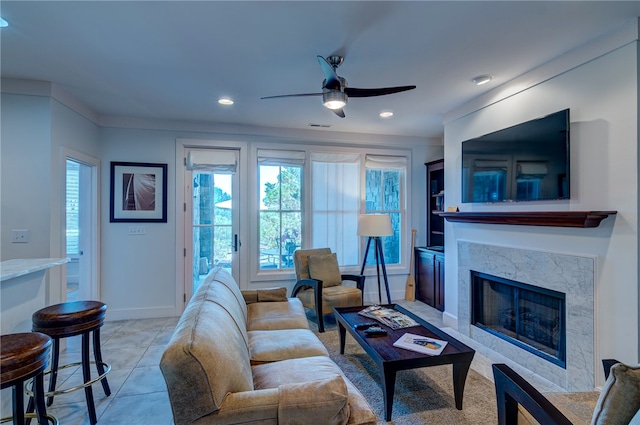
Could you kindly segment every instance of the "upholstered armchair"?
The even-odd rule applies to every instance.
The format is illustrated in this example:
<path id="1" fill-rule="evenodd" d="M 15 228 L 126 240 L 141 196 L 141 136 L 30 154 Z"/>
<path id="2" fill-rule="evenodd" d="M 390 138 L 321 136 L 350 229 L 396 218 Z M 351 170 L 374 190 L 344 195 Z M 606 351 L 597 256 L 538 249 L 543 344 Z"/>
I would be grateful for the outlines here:
<path id="1" fill-rule="evenodd" d="M 493 371 L 497 398 L 498 418 L 498 425 L 520 425 L 531 424 L 554 425 L 572 425 L 571 421 L 543 395 L 517 373 L 504 364 L 493 364 Z M 640 365 L 630 366 L 611 359 L 605 359 L 603 365 L 607 379 L 598 399 L 591 421 L 591 425 L 640 425 Z M 525 416 L 520 413 L 521 408 L 530 414 Z M 531 422 L 530 416 L 537 422 Z"/>
<path id="2" fill-rule="evenodd" d="M 313 249 L 298 250 L 294 251 L 294 265 L 296 273 L 297 281 L 293 289 L 292 296 L 300 299 L 305 308 L 315 311 L 317 318 L 318 332 L 324 332 L 324 315 L 333 313 L 333 307 L 362 306 L 365 276 L 357 275 L 341 274 L 335 252 L 331 253 L 330 248 Z M 355 286 L 342 284 L 344 280 L 355 282 Z"/>

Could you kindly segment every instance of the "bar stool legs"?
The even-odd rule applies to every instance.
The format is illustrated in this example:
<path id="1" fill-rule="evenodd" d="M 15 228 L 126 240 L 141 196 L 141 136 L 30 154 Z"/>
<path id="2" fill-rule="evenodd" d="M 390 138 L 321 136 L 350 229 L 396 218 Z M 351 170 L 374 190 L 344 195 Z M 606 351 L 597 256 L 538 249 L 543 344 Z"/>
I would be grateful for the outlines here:
<path id="1" fill-rule="evenodd" d="M 93 331 L 93 348 L 96 365 L 99 375 L 106 375 L 105 364 L 102 359 L 101 347 L 100 336 L 100 329 L 98 328 Z M 100 380 L 104 392 L 106 396 L 111 396 L 111 391 L 106 377 Z"/>
<path id="2" fill-rule="evenodd" d="M 48 389 L 49 393 L 55 391 L 57 380 L 59 361 L 59 338 L 52 338 L 52 355 L 51 370 Z M 47 406 L 51 406 L 53 402 L 53 395 L 47 396 Z M 31 405 L 31 398 L 29 402 Z"/>
<path id="3" fill-rule="evenodd" d="M 111 368 L 108 364 L 103 362 L 100 344 L 100 328 L 104 321 L 106 310 L 106 305 L 96 301 L 74 301 L 55 305 L 39 310 L 33 314 L 33 330 L 49 335 L 53 341 L 52 365 L 50 373 L 49 390 L 46 394 L 48 407 L 52 405 L 54 396 L 82 389 L 84 390 L 90 423 L 95 425 L 97 421 L 92 385 L 100 380 L 106 396 L 110 396 L 111 392 L 106 377 Z M 81 362 L 59 366 L 59 351 L 61 338 L 69 337 L 81 334 Z M 60 369 L 82 365 L 83 384 L 75 387 L 56 391 L 57 376 Z M 99 375 L 95 378 L 91 378 L 91 364 L 95 364 Z M 90 337 L 93 337 L 94 363 L 90 358 Z M 34 406 L 33 396 L 29 401 L 28 412 L 33 412 Z"/>

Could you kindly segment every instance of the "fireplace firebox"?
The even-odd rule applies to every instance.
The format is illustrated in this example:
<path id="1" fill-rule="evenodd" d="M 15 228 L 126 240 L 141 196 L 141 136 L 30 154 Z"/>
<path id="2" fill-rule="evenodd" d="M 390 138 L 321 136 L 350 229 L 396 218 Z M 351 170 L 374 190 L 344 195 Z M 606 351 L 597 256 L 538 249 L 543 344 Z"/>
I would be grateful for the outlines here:
<path id="1" fill-rule="evenodd" d="M 471 314 L 472 324 L 511 343 L 562 367 L 566 367 L 565 297 L 563 293 L 474 271 L 471 271 L 472 293 L 472 310 Z"/>

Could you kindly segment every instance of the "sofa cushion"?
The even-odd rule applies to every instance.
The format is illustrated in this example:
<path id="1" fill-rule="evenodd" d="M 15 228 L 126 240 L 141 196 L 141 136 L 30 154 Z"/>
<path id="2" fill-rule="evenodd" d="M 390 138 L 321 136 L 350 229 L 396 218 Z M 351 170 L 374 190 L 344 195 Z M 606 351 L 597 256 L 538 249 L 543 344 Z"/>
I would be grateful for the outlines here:
<path id="1" fill-rule="evenodd" d="M 323 288 L 323 315 L 333 313 L 332 307 L 344 307 L 362 305 L 362 294 L 360 290 L 354 286 L 342 285 L 327 288 Z M 315 309 L 315 296 L 312 288 L 308 288 L 298 293 L 297 296 L 307 308 Z"/>
<path id="2" fill-rule="evenodd" d="M 279 387 L 278 425 L 295 425 L 307 423 L 313 418 L 313 423 L 332 425 L 343 425 L 347 423 L 349 416 L 348 393 L 344 379 L 340 376 L 334 376 L 329 378 L 301 383 L 285 384 Z"/>
<path id="3" fill-rule="evenodd" d="M 317 249 L 296 250 L 294 253 L 294 258 L 296 277 L 297 280 L 306 279 L 310 278 L 309 271 L 308 257 L 312 255 L 317 255 L 330 254 L 331 252 L 330 248 L 315 248 Z"/>
<path id="4" fill-rule="evenodd" d="M 262 288 L 258 289 L 242 290 L 241 292 L 244 298 L 246 304 L 249 304 L 259 302 L 272 302 L 274 301 L 279 302 L 287 300 L 286 289 L 285 287 L 279 287 L 277 288 Z"/>
<path id="5" fill-rule="evenodd" d="M 610 375 L 605 384 L 599 398 L 592 418 L 591 425 L 628 425 L 640 408 L 640 365 L 634 366 L 617 363 L 611 369 Z"/>
<path id="6" fill-rule="evenodd" d="M 340 369 L 329 357 L 321 356 L 293 359 L 257 365 L 252 367 L 255 389 L 278 388 L 283 385 L 328 379 L 341 375 L 346 383 L 350 413 L 348 424 L 376 424 L 376 417 L 367 401 L 355 386 L 345 377 Z"/>
<path id="7" fill-rule="evenodd" d="M 262 303 L 258 302 L 247 305 L 248 316 L 247 317 L 247 330 L 266 330 L 289 329 L 308 329 L 309 325 L 301 302 L 296 298 L 290 298 L 285 302 L 272 302 Z"/>
<path id="8" fill-rule="evenodd" d="M 323 283 L 323 288 L 332 287 L 337 285 L 341 285 L 342 281 L 341 275 L 338 264 L 337 256 L 334 252 L 330 254 L 316 255 L 312 255 L 308 257 L 309 274 L 312 279 L 321 280 Z"/>
<path id="9" fill-rule="evenodd" d="M 286 287 L 281 287 L 279 288 L 266 288 L 257 290 L 257 294 L 258 302 L 280 302 L 287 301 Z"/>
<path id="10" fill-rule="evenodd" d="M 310 330 L 306 329 L 284 329 L 286 330 L 251 331 L 248 333 L 249 339 L 249 346 L 252 364 L 257 364 L 296 358 L 316 356 L 329 356 L 328 352 L 324 346 Z"/>

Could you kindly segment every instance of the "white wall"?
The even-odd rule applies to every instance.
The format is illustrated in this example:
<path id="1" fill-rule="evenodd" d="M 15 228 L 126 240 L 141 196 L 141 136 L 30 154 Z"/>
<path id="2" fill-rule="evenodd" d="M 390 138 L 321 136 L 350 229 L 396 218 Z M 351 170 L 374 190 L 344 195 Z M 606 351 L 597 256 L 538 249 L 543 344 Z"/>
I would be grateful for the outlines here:
<path id="1" fill-rule="evenodd" d="M 51 174 L 50 163 L 51 152 L 50 141 L 51 124 L 50 119 L 51 101 L 49 97 L 2 94 L 1 99 L 2 120 L 0 153 L 1 203 L 0 259 L 5 260 L 19 258 L 41 258 L 49 256 L 49 224 L 50 190 L 49 183 Z M 25 229 L 29 231 L 28 243 L 11 243 L 11 229 Z"/>
<path id="2" fill-rule="evenodd" d="M 1 209 L 0 258 L 4 260 L 18 258 L 59 258 L 67 256 L 62 248 L 64 238 L 64 159 L 61 147 L 67 147 L 94 157 L 98 155 L 98 126 L 86 118 L 51 97 L 51 86 L 38 82 L 28 94 L 2 93 L 1 100 L 2 125 L 0 161 L 1 167 Z M 65 267 L 55 267 L 47 273 L 47 301 L 50 305 L 61 301 L 65 279 Z M 28 243 L 11 243 L 11 229 L 27 229 L 29 233 Z M 3 81 L 3 90 L 16 88 L 15 81 Z M 19 80 L 19 86 L 23 87 L 23 82 Z"/>
<path id="3" fill-rule="evenodd" d="M 50 255 L 53 259 L 66 257 L 66 251 L 63 247 L 66 237 L 65 233 L 66 209 L 65 194 L 66 178 L 66 152 L 72 151 L 95 158 L 99 158 L 99 134 L 100 128 L 93 122 L 53 98 L 51 105 L 50 176 L 49 180 L 50 194 L 49 222 L 50 226 Z M 66 266 L 53 268 L 49 272 L 49 303 L 55 303 L 63 301 L 66 290 Z"/>
<path id="4" fill-rule="evenodd" d="M 111 320 L 135 317 L 155 317 L 176 314 L 176 274 L 179 270 L 181 258 L 176 258 L 176 246 L 183 246 L 176 234 L 175 204 L 182 202 L 178 198 L 182 188 L 176 187 L 176 139 L 213 140 L 241 140 L 248 143 L 265 141 L 263 135 L 222 134 L 214 132 L 193 132 L 186 130 L 153 130 L 129 128 L 103 128 L 101 133 L 102 185 L 103 202 L 102 207 L 102 298 L 109 306 Z M 144 223 L 145 235 L 128 236 L 129 223 L 109 223 L 109 178 L 111 161 L 168 163 L 168 223 Z M 399 148 L 411 148 L 413 152 L 412 197 L 415 201 L 412 205 L 412 226 L 424 232 L 425 202 L 420 202 L 424 197 L 426 182 L 425 162 L 442 157 L 443 149 L 439 144 L 418 143 L 414 140 L 404 143 L 395 141 L 394 145 Z M 401 276 L 390 276 L 390 285 L 395 298 L 404 298 L 405 274 Z M 349 142 L 353 145 L 362 145 L 367 135 L 357 135 Z M 291 142 L 290 136 L 271 135 L 270 138 Z M 317 135 L 322 133 L 314 132 L 314 143 L 323 143 Z M 371 145 L 389 145 L 390 139 L 383 142 L 377 141 Z M 295 140 L 304 143 L 306 138 L 298 133 Z M 243 287 L 260 282 L 238 282 Z M 293 281 L 280 283 L 293 286 Z"/>
<path id="5" fill-rule="evenodd" d="M 172 132 L 147 130 L 103 128 L 101 139 L 102 178 L 101 183 L 102 202 L 101 275 L 101 299 L 109 305 L 111 319 L 117 318 L 160 317 L 173 315 L 175 303 L 176 248 L 175 221 L 175 142 L 176 134 Z M 111 161 L 124 162 L 162 163 L 168 164 L 168 194 L 167 223 L 110 223 L 110 165 Z M 145 235 L 128 236 L 128 227 L 133 224 L 145 226 Z"/>
<path id="6" fill-rule="evenodd" d="M 214 127 L 187 123 L 144 122 L 128 119 L 120 120 L 106 119 L 104 128 L 95 123 L 101 120 L 91 111 L 48 83 L 19 80 L 2 80 L 2 187 L 1 258 L 63 257 L 64 195 L 64 151 L 69 149 L 101 160 L 100 198 L 101 202 L 101 252 L 100 299 L 109 305 L 111 320 L 141 317 L 156 317 L 176 314 L 176 277 L 177 266 L 175 208 L 176 203 L 175 170 L 175 148 L 177 138 L 214 140 L 239 139 L 250 141 L 264 141 L 264 136 L 285 140 L 303 142 L 378 146 L 393 146 L 412 149 L 413 169 L 411 175 L 412 196 L 411 227 L 418 229 L 417 246 L 425 232 L 425 203 L 418 201 L 424 197 L 426 181 L 424 163 L 443 156 L 442 141 L 374 135 L 363 135 L 270 129 L 222 127 L 222 133 Z M 145 223 L 145 236 L 128 236 L 128 223 L 109 223 L 109 181 L 111 161 L 168 163 L 168 223 Z M 60 302 L 65 274 L 63 267 L 61 272 L 51 272 L 48 298 L 50 303 Z M 30 229 L 29 244 L 10 244 L 11 228 Z M 403 298 L 406 275 L 390 276 L 393 298 Z"/>
<path id="7" fill-rule="evenodd" d="M 446 223 L 446 315 L 449 320 L 457 318 L 458 290 L 457 240 L 462 240 L 522 248 L 597 257 L 596 286 L 596 359 L 614 357 L 626 362 L 637 362 L 639 358 L 638 269 L 638 44 L 633 42 L 533 86 L 521 87 L 516 94 L 485 105 L 445 123 L 445 182 L 448 205 L 458 205 L 462 211 L 618 210 L 617 215 L 607 219 L 594 229 Z M 570 107 L 571 120 L 570 165 L 571 200 L 565 201 L 526 202 L 512 204 L 461 204 L 461 141 Z"/>

